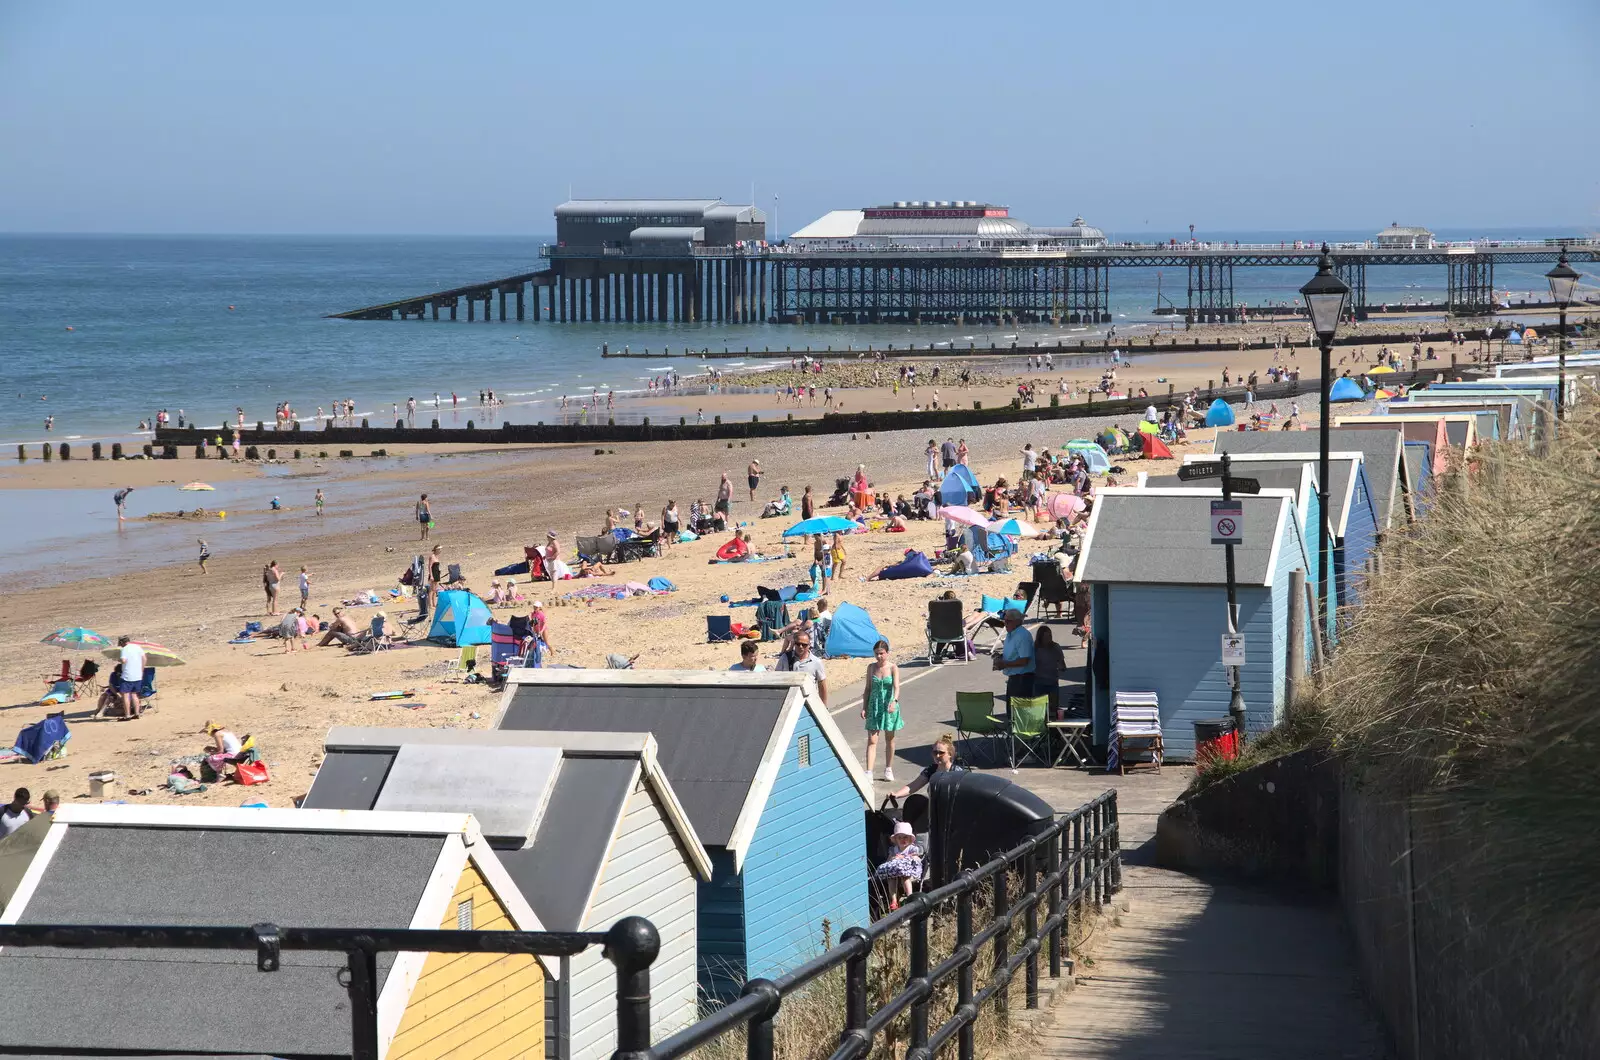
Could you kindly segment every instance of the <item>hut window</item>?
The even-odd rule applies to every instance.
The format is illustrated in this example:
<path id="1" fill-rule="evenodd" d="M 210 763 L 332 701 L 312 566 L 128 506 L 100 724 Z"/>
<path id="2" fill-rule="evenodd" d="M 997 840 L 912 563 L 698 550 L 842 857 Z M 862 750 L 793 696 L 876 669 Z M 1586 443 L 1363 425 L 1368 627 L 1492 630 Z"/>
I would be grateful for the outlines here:
<path id="1" fill-rule="evenodd" d="M 473 930 L 473 901 L 470 897 L 459 902 L 456 909 L 457 929 L 464 930 Z"/>
<path id="2" fill-rule="evenodd" d="M 810 734 L 801 734 L 798 739 L 797 754 L 798 752 L 798 763 L 801 768 L 809 767 L 811 764 L 811 757 Z"/>

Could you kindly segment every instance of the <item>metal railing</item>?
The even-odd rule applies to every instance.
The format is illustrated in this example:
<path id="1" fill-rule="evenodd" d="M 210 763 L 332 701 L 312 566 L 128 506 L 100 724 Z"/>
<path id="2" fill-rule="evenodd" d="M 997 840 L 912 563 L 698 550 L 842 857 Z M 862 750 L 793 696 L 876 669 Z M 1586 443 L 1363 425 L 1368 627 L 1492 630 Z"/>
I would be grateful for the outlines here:
<path id="1" fill-rule="evenodd" d="M 904 1014 L 908 1023 L 905 1060 L 927 1060 L 954 1038 L 960 1060 L 974 1058 L 976 1026 L 987 1005 L 1003 1017 L 1016 972 L 1023 971 L 1025 1007 L 1038 1007 L 1041 952 L 1050 978 L 1060 978 L 1071 925 L 1109 902 L 1121 888 L 1121 852 L 1116 791 L 1109 791 L 1055 820 L 1046 831 L 941 887 L 909 897 L 897 910 L 867 926 L 847 928 L 836 945 L 776 979 L 751 979 L 735 1001 L 656 1045 L 650 1044 L 650 968 L 660 951 L 660 936 L 648 920 L 628 916 L 601 933 L 278 927 L 0 925 L 0 947 L 47 947 L 67 949 L 154 949 L 255 951 L 259 972 L 278 972 L 283 950 L 344 953 L 343 983 L 351 1004 L 351 1060 L 377 1060 L 383 1049 L 378 1020 L 378 953 L 478 953 L 570 957 L 598 944 L 616 968 L 616 1060 L 672 1060 L 743 1027 L 748 1060 L 773 1060 L 775 1047 L 774 1024 L 785 1002 L 842 967 L 845 1005 L 832 1060 L 864 1060 L 887 1029 Z M 869 1012 L 868 965 L 875 943 L 905 933 L 910 965 L 903 989 Z M 929 943 L 930 922 L 953 909 L 956 942 L 948 955 L 934 964 Z M 955 982 L 955 1006 L 936 1028 L 931 1025 L 930 1001 L 938 987 Z M 986 887 L 989 893 L 990 922 L 974 931 L 974 904 Z M 0 1028 L 0 1054 L 37 1054 L 38 1046 L 8 1043 Z M 978 984 L 975 964 L 986 947 L 993 955 L 986 982 Z M 1010 945 L 1018 923 L 1024 931 L 1014 954 Z M 1012 876 L 1020 879 L 1021 893 L 1010 895 Z"/>

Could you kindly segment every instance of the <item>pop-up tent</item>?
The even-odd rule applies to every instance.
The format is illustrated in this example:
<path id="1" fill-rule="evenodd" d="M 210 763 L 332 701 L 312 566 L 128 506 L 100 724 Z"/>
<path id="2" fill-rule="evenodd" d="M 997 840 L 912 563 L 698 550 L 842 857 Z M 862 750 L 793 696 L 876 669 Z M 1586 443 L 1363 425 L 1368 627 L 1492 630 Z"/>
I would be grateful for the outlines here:
<path id="1" fill-rule="evenodd" d="M 933 572 L 928 559 L 922 552 L 912 549 L 907 550 L 902 560 L 881 570 L 878 574 L 878 580 L 898 580 L 929 576 Z"/>
<path id="2" fill-rule="evenodd" d="M 873 645 L 882 637 L 867 612 L 858 606 L 846 602 L 838 605 L 835 609 L 826 640 L 826 652 L 829 657 L 846 657 L 869 658 L 873 656 Z"/>
<path id="3" fill-rule="evenodd" d="M 1216 398 L 1209 407 L 1205 419 L 1205 426 L 1211 427 L 1233 426 L 1236 422 L 1234 413 L 1230 405 L 1223 398 Z"/>
<path id="4" fill-rule="evenodd" d="M 463 590 L 447 590 L 439 593 L 428 639 L 451 647 L 490 644 L 492 616 L 488 607 L 476 594 Z"/>
<path id="5" fill-rule="evenodd" d="M 1140 439 L 1142 444 L 1143 454 L 1146 458 L 1172 458 L 1172 454 L 1169 448 L 1157 435 L 1149 433 L 1140 433 Z"/>
<path id="6" fill-rule="evenodd" d="M 956 464 L 947 472 L 939 488 L 939 497 L 941 505 L 950 506 L 963 506 L 981 494 L 981 490 L 971 470 L 966 465 Z"/>
<path id="7" fill-rule="evenodd" d="M 1364 399 L 1366 395 L 1359 383 L 1348 377 L 1344 377 L 1335 381 L 1328 394 L 1328 401 L 1335 402 L 1358 401 Z"/>
<path id="8" fill-rule="evenodd" d="M 1075 439 L 1068 442 L 1065 447 L 1069 453 L 1083 458 L 1090 473 L 1095 474 L 1104 474 L 1110 471 L 1111 463 L 1105 449 L 1097 443 L 1084 439 Z"/>

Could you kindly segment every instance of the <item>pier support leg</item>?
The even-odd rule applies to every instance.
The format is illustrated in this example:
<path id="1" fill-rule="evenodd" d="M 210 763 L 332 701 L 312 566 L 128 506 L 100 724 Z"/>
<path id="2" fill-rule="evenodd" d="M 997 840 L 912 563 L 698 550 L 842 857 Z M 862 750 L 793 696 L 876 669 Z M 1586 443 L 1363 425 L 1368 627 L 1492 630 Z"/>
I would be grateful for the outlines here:
<path id="1" fill-rule="evenodd" d="M 439 305 L 437 301 L 432 302 L 432 318 L 435 322 L 439 320 Z"/>
<path id="2" fill-rule="evenodd" d="M 467 303 L 467 318 L 469 322 L 473 322 L 476 318 L 475 301 L 474 297 L 469 294 L 466 299 Z"/>
<path id="3" fill-rule="evenodd" d="M 540 287 L 536 284 L 530 284 L 531 308 L 533 322 L 539 322 L 541 317 L 540 294 Z"/>
<path id="4" fill-rule="evenodd" d="M 516 291 L 516 317 L 519 323 L 525 320 L 524 289 L 520 283 Z"/>
<path id="5" fill-rule="evenodd" d="M 498 291 L 499 303 L 499 318 L 501 322 L 507 321 L 507 302 L 506 291 L 502 289 Z"/>

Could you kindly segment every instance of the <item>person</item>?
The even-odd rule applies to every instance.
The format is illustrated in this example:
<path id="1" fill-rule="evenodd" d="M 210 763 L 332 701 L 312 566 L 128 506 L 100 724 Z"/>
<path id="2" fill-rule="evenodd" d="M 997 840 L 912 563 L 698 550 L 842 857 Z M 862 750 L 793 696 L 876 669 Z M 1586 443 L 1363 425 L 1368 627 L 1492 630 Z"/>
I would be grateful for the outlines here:
<path id="1" fill-rule="evenodd" d="M 427 540 L 433 521 L 430 504 L 427 493 L 422 493 L 415 507 L 415 515 L 420 527 L 420 540 Z"/>
<path id="2" fill-rule="evenodd" d="M 1037 454 L 1030 442 L 1025 444 L 1021 451 L 1022 461 L 1022 480 L 1025 482 L 1031 479 L 1037 469 Z"/>
<path id="3" fill-rule="evenodd" d="M 315 513 L 317 517 L 322 517 L 324 513 L 325 499 L 324 492 L 320 487 L 315 491 L 314 501 Z"/>
<path id="4" fill-rule="evenodd" d="M 914 882 L 921 881 L 923 874 L 923 856 L 911 824 L 903 820 L 896 823 L 890 837 L 894 851 L 892 855 L 873 870 L 876 879 L 896 881 L 895 891 L 890 900 L 890 909 L 898 908 L 898 899 L 911 895 Z"/>
<path id="5" fill-rule="evenodd" d="M 735 532 L 731 540 L 718 550 L 717 557 L 730 562 L 741 562 L 750 558 L 752 552 L 749 532 Z"/>
<path id="6" fill-rule="evenodd" d="M 754 503 L 762 472 L 759 459 L 753 458 L 747 468 L 747 482 L 749 490 L 749 500 Z"/>
<path id="7" fill-rule="evenodd" d="M 296 650 L 297 646 L 304 648 L 304 629 L 301 619 L 301 610 L 297 608 L 289 608 L 278 625 L 279 636 L 285 646 L 285 653 L 291 653 Z"/>
<path id="8" fill-rule="evenodd" d="M 821 593 L 826 594 L 830 589 L 832 574 L 832 551 L 826 546 L 822 534 L 816 534 L 813 539 L 813 563 L 810 568 L 809 575 L 812 584 L 818 586 Z"/>
<path id="9" fill-rule="evenodd" d="M 846 553 L 841 533 L 836 531 L 833 535 L 831 546 L 832 578 L 836 580 L 842 577 L 845 569 Z"/>
<path id="10" fill-rule="evenodd" d="M 214 721 L 207 721 L 201 731 L 211 739 L 204 751 L 206 763 L 219 780 L 223 777 L 230 759 L 242 752 L 243 744 L 238 736 Z"/>
<path id="11" fill-rule="evenodd" d="M 392 640 L 393 634 L 388 627 L 388 617 L 385 611 L 379 610 L 370 621 L 369 630 L 375 644 L 387 644 Z"/>
<path id="12" fill-rule="evenodd" d="M 977 562 L 969 544 L 964 539 L 957 555 L 952 573 L 962 575 L 973 575 L 977 573 Z"/>
<path id="13" fill-rule="evenodd" d="M 275 560 L 271 560 L 263 569 L 263 586 L 267 601 L 267 616 L 276 616 L 278 613 L 276 609 L 277 605 L 278 589 L 282 573 Z"/>
<path id="14" fill-rule="evenodd" d="M 722 515 L 725 522 L 731 518 L 731 504 L 732 486 L 727 473 L 723 471 L 718 487 L 713 513 Z"/>
<path id="15" fill-rule="evenodd" d="M 940 448 L 942 468 L 946 472 L 957 463 L 958 455 L 958 447 L 952 438 L 948 437 Z M 936 478 L 934 470 L 930 467 L 930 478 Z"/>
<path id="16" fill-rule="evenodd" d="M 534 600 L 531 604 L 530 624 L 534 635 L 544 647 L 546 651 L 550 650 L 548 634 L 548 617 L 545 611 L 542 601 Z"/>
<path id="17" fill-rule="evenodd" d="M 965 768 L 957 764 L 955 756 L 955 735 L 947 731 L 941 734 L 935 741 L 932 747 L 932 762 L 907 784 L 892 793 L 893 798 L 902 799 L 926 787 L 934 775 L 939 772 L 963 770 Z"/>
<path id="18" fill-rule="evenodd" d="M 828 695 L 826 677 L 826 668 L 821 659 L 815 657 L 811 651 L 813 635 L 809 629 L 802 629 L 795 633 L 792 651 L 780 656 L 778 669 L 782 671 L 805 673 L 811 674 L 817 684 L 819 695 L 825 707 L 828 703 Z"/>
<path id="19" fill-rule="evenodd" d="M 1033 638 L 1023 626 L 1023 616 L 1021 611 L 1007 607 L 1004 612 L 1003 619 L 1006 631 L 1002 652 L 994 657 L 993 668 L 1006 674 L 1007 681 L 1005 694 L 1008 706 L 1013 697 L 1024 698 L 1032 695 L 1035 667 Z"/>
<path id="20" fill-rule="evenodd" d="M 32 793 L 26 788 L 20 787 L 15 790 L 12 802 L 0 808 L 0 837 L 8 836 L 32 819 L 33 814 L 28 805 Z"/>
<path id="21" fill-rule="evenodd" d="M 927 472 L 927 477 L 933 478 L 939 475 L 939 462 L 941 450 L 936 440 L 930 438 L 925 452 Z"/>
<path id="22" fill-rule="evenodd" d="M 210 553 L 208 545 L 204 538 L 197 539 L 199 549 L 198 564 L 202 574 L 207 573 L 206 563 L 210 558 Z"/>
<path id="23" fill-rule="evenodd" d="M 427 605 L 426 609 L 430 614 L 437 605 L 438 596 L 443 580 L 444 571 L 441 557 L 442 553 L 442 546 L 434 545 L 430 551 L 428 567 Z"/>
<path id="24" fill-rule="evenodd" d="M 662 512 L 662 523 L 663 531 L 661 537 L 662 547 L 668 548 L 677 543 L 681 527 L 680 516 L 674 499 L 669 498 Z"/>
<path id="25" fill-rule="evenodd" d="M 964 438 L 960 438 L 957 444 L 956 451 L 956 462 L 964 466 L 967 465 L 967 461 L 969 450 Z"/>
<path id="26" fill-rule="evenodd" d="M 335 606 L 332 610 L 333 620 L 317 646 L 321 647 L 336 643 L 348 647 L 355 642 L 359 628 L 354 621 L 346 615 L 343 607 Z"/>
<path id="27" fill-rule="evenodd" d="M 802 520 L 814 518 L 815 508 L 812 486 L 808 484 L 804 488 L 801 503 L 801 516 Z"/>
<path id="28" fill-rule="evenodd" d="M 873 775 L 879 733 L 883 734 L 885 744 L 883 780 L 893 783 L 894 734 L 905 725 L 899 710 L 900 676 L 897 664 L 888 659 L 889 648 L 886 640 L 880 639 L 873 645 L 874 661 L 868 664 L 861 716 L 864 720 L 867 733 L 866 756 L 866 770 L 869 777 Z"/>
<path id="29" fill-rule="evenodd" d="M 51 789 L 44 793 L 42 801 L 42 813 L 53 817 L 54 813 L 59 809 L 60 803 L 60 795 L 58 791 Z"/>
<path id="30" fill-rule="evenodd" d="M 113 497 L 119 523 L 125 522 L 125 503 L 129 494 L 134 491 L 134 487 L 128 486 L 115 492 Z"/>
<path id="31" fill-rule="evenodd" d="M 311 575 L 306 565 L 301 565 L 298 576 L 298 585 L 300 596 L 300 608 L 302 612 L 307 609 L 309 602 L 311 579 Z"/>
<path id="32" fill-rule="evenodd" d="M 612 576 L 613 572 L 597 559 L 591 561 L 580 556 L 580 563 L 575 576 L 579 578 L 604 577 Z M 512 602 L 507 599 L 507 603 Z"/>
<path id="33" fill-rule="evenodd" d="M 758 662 L 758 646 L 755 641 L 742 640 L 740 650 L 740 660 L 729 667 L 729 671 L 742 672 L 765 672 L 766 667 Z"/>
<path id="34" fill-rule="evenodd" d="M 140 692 L 144 675 L 146 656 L 144 650 L 140 645 L 133 643 L 128 635 L 124 634 L 118 638 L 120 666 L 119 676 L 122 687 L 120 697 L 124 720 L 141 717 L 143 707 Z"/>
<path id="35" fill-rule="evenodd" d="M 1034 660 L 1035 664 L 1033 696 L 1047 696 L 1049 707 L 1053 710 L 1059 706 L 1060 674 L 1066 666 L 1062 647 L 1055 643 L 1053 633 L 1049 625 L 1040 623 L 1034 639 Z"/>

